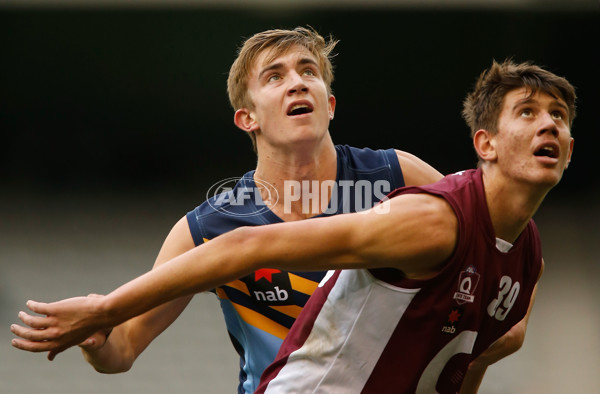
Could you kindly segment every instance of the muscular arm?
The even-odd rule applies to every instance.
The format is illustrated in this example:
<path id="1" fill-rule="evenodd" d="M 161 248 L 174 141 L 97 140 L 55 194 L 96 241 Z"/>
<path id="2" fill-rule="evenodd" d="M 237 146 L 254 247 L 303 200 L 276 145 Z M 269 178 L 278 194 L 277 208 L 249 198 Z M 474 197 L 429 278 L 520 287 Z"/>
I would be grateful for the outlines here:
<path id="1" fill-rule="evenodd" d="M 396 150 L 396 154 L 401 167 L 405 183 L 408 186 L 419 186 L 433 183 L 439 181 L 443 176 L 437 170 L 424 161 L 413 155 L 407 152 Z"/>
<path id="2" fill-rule="evenodd" d="M 131 319 L 113 329 L 107 341 L 105 331 L 99 331 L 80 345 L 84 357 L 97 371 L 105 373 L 114 373 L 128 371 L 141 352 L 165 329 L 176 319 L 190 301 L 192 296 L 184 296 L 153 309 L 141 315 Z M 428 164 L 410 153 L 395 150 L 403 172 L 406 185 L 420 185 L 432 183 L 440 179 L 442 175 Z M 174 227 L 164 243 L 155 263 L 154 268 L 191 249 L 195 246 L 189 232 L 187 221 L 184 217 Z M 55 353 L 49 353 L 49 359 L 55 358 Z"/>
<path id="3" fill-rule="evenodd" d="M 112 331 L 108 340 L 103 332 L 98 332 L 80 345 L 85 359 L 98 371 L 104 373 L 117 373 L 129 370 L 138 356 L 148 345 L 178 317 L 190 301 L 192 296 L 184 296 L 159 306 L 139 316 L 133 318 L 116 327 Z M 195 247 L 188 226 L 185 216 L 175 225 L 165 240 L 154 264 L 155 269 L 175 257 Z M 52 359 L 57 354 L 50 352 L 48 357 Z"/>
<path id="4" fill-rule="evenodd" d="M 528 310 L 524 318 L 494 343 L 476 359 L 470 363 L 468 370 L 460 390 L 460 394 L 474 394 L 478 392 L 480 386 L 488 366 L 489 366 L 517 351 L 521 348 L 524 342 L 528 321 L 534 304 L 538 286 L 536 285 L 532 294 Z M 544 263 L 542 259 L 542 267 L 537 281 L 544 271 Z"/>
<path id="5" fill-rule="evenodd" d="M 22 338 L 13 340 L 13 345 L 24 350 L 59 352 L 80 342 L 98 329 L 114 326 L 165 302 L 212 288 L 265 267 L 293 270 L 314 270 L 356 268 L 396 267 L 412 278 L 425 278 L 435 273 L 452 252 L 456 242 L 457 220 L 450 206 L 440 198 L 425 194 L 414 194 L 395 197 L 366 212 L 249 228 L 242 228 L 229 232 L 187 252 L 122 286 L 105 297 L 99 298 L 82 297 L 69 299 L 50 304 L 29 302 L 29 309 L 46 316 L 33 316 L 23 313 L 20 319 L 31 328 L 14 325 L 11 330 Z"/>

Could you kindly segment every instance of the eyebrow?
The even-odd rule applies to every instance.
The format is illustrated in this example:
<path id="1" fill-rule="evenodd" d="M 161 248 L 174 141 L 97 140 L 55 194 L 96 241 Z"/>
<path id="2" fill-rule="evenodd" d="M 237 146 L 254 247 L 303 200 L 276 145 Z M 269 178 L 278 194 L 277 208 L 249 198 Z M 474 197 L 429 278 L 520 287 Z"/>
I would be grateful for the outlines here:
<path id="1" fill-rule="evenodd" d="M 258 76 L 258 80 L 259 79 L 266 73 L 272 70 L 274 70 L 279 69 L 284 67 L 284 63 L 278 62 L 269 65 L 261 70 Z M 317 67 L 319 67 L 317 63 L 317 62 L 310 58 L 301 58 L 298 62 L 299 65 L 302 65 L 311 64 Z"/>
<path id="2" fill-rule="evenodd" d="M 519 107 L 523 105 L 526 105 L 531 103 L 538 104 L 539 102 L 538 100 L 533 98 L 531 96 L 525 99 L 521 100 L 520 100 L 516 103 L 515 104 L 512 109 L 515 110 Z M 556 98 L 555 97 L 551 104 L 557 105 L 558 106 L 563 109 L 569 114 L 569 110 L 566 104 L 565 104 L 560 100 Z"/>

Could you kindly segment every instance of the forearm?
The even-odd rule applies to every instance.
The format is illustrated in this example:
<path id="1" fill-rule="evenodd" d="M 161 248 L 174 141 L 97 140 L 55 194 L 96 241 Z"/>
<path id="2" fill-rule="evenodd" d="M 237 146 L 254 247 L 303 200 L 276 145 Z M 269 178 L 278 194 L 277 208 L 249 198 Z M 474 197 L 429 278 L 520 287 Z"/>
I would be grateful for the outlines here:
<path id="1" fill-rule="evenodd" d="M 317 220 L 277 224 L 279 225 L 241 228 L 226 233 L 204 244 L 178 256 L 118 288 L 100 300 L 99 309 L 103 319 L 102 325 L 107 327 L 117 325 L 131 318 L 173 299 L 209 290 L 249 274 L 258 269 L 270 267 L 291 270 L 320 270 L 324 268 L 342 268 L 349 257 L 344 251 L 348 244 L 349 226 L 336 225 L 337 217 L 317 222 Z M 320 242 L 319 234 L 329 242 Z"/>
<path id="2" fill-rule="evenodd" d="M 476 394 L 478 391 L 483 379 L 485 373 L 488 368 L 484 367 L 470 366 L 468 369 L 462 384 L 459 394 Z"/>
<path id="3" fill-rule="evenodd" d="M 519 324 L 497 341 L 481 355 L 476 359 L 470 363 L 461 387 L 460 394 L 476 394 L 481 384 L 488 366 L 513 353 L 520 349 L 522 345 L 524 336 L 524 331 Z"/>
<path id="4" fill-rule="evenodd" d="M 523 343 L 525 331 L 526 321 L 524 320 L 515 326 L 493 344 L 483 353 L 469 364 L 468 369 L 461 387 L 460 394 L 476 394 L 481 384 L 488 366 L 513 353 L 519 350 Z"/>
<path id="5" fill-rule="evenodd" d="M 116 289 L 101 300 L 99 306 L 103 327 L 117 326 L 127 320 L 144 313 L 171 300 L 209 290 L 215 287 L 231 281 L 250 273 L 255 270 L 256 258 L 252 258 L 253 251 L 257 248 L 257 242 L 248 241 L 250 237 L 245 229 L 238 229 L 215 239 L 178 256 L 156 268 Z"/>
<path id="6" fill-rule="evenodd" d="M 244 276 L 262 267 L 274 266 L 275 259 L 283 259 L 285 248 L 296 243 L 294 227 L 285 232 L 285 246 L 279 246 L 280 242 L 272 242 L 279 227 L 267 231 L 258 231 L 254 228 L 234 230 L 176 257 L 120 287 L 108 295 L 100 297 L 76 297 L 52 303 L 42 303 L 28 300 L 27 307 L 38 315 L 21 312 L 19 317 L 27 327 L 13 324 L 10 330 L 19 337 L 12 340 L 12 345 L 20 349 L 35 352 L 49 351 L 48 357 L 51 361 L 59 353 L 74 345 L 79 345 L 98 331 L 117 326 L 170 300 L 210 289 Z"/>

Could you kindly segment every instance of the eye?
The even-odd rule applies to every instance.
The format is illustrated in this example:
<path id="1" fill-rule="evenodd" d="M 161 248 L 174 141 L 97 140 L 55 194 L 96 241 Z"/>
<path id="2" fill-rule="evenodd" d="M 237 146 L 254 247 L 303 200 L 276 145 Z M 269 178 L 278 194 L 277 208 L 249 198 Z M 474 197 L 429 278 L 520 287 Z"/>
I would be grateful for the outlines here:
<path id="1" fill-rule="evenodd" d="M 317 74 L 311 69 L 307 69 L 305 70 L 304 70 L 303 74 L 309 76 L 314 76 Z"/>
<path id="2" fill-rule="evenodd" d="M 533 115 L 533 111 L 531 109 L 527 108 L 526 108 L 522 110 L 521 109 L 520 115 L 521 117 L 525 117 L 527 118 L 532 116 Z"/>
<path id="3" fill-rule="evenodd" d="M 553 111 L 551 114 L 552 118 L 554 119 L 561 120 L 565 118 L 564 114 L 560 111 Z"/>
<path id="4" fill-rule="evenodd" d="M 281 76 L 277 74 L 273 74 L 269 76 L 267 80 L 269 82 L 277 81 L 281 79 Z"/>

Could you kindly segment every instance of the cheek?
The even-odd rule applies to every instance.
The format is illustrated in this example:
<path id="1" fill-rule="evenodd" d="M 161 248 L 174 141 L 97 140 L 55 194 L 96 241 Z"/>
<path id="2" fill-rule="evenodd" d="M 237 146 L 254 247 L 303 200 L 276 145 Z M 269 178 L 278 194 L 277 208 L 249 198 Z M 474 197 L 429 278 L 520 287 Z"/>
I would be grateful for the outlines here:
<path id="1" fill-rule="evenodd" d="M 519 151 L 524 149 L 529 146 L 529 142 L 531 137 L 521 130 L 514 130 L 506 134 L 506 149 L 509 151 Z"/>
<path id="2" fill-rule="evenodd" d="M 528 155 L 529 144 L 524 136 L 520 133 L 512 133 L 506 135 L 502 141 L 498 141 L 496 148 L 498 152 L 499 156 L 502 161 L 510 163 L 514 162 L 520 158 L 525 158 L 525 155 Z"/>
<path id="3" fill-rule="evenodd" d="M 275 105 L 275 103 L 268 102 L 264 102 L 264 105 L 257 106 L 256 109 L 257 114 L 265 121 L 268 122 L 269 119 L 275 115 L 280 107 Z"/>

